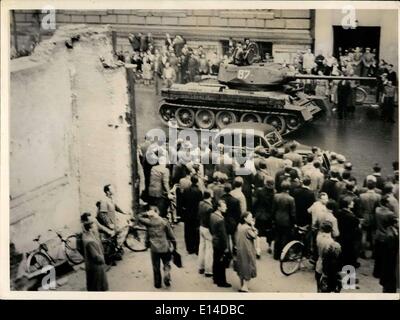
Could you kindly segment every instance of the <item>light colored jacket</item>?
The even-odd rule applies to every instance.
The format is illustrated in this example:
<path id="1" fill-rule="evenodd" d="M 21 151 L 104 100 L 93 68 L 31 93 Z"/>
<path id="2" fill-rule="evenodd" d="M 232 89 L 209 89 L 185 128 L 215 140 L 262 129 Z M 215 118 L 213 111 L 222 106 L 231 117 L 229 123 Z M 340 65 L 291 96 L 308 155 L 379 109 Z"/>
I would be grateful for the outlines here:
<path id="1" fill-rule="evenodd" d="M 170 175 L 169 171 L 166 167 L 165 165 L 157 165 L 153 167 L 152 167 L 150 175 L 149 191 L 149 195 L 152 197 L 160 198 L 165 195 L 169 193 L 169 175 Z"/>

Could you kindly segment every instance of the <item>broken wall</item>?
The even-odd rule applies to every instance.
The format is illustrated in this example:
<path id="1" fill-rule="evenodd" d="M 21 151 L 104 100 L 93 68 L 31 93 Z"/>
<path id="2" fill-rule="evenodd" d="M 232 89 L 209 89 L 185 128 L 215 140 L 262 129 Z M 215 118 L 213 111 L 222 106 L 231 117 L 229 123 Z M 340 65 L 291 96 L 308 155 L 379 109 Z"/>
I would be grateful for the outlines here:
<path id="1" fill-rule="evenodd" d="M 20 251 L 29 250 L 35 247 L 32 239 L 50 228 L 60 229 L 66 226 L 72 231 L 80 231 L 79 217 L 82 211 L 89 211 L 95 214 L 95 202 L 103 198 L 103 185 L 110 183 L 115 186 L 117 202 L 127 211 L 131 210 L 132 199 L 131 182 L 130 133 L 125 117 L 128 107 L 127 87 L 124 68 L 105 68 L 98 58 L 102 56 L 111 66 L 113 62 L 110 30 L 106 28 L 90 28 L 80 25 L 59 28 L 51 39 L 45 41 L 38 46 L 33 56 L 12 60 L 11 65 L 10 128 L 10 237 Z M 65 45 L 65 41 L 78 34 L 80 38 L 69 50 Z"/>

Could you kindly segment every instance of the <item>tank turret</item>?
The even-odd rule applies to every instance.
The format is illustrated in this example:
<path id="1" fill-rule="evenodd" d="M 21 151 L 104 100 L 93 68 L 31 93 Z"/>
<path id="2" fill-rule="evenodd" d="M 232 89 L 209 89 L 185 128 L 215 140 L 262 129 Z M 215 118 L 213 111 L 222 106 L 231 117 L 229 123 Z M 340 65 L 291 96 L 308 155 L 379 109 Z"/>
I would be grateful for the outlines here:
<path id="1" fill-rule="evenodd" d="M 267 62 L 260 62 L 257 45 L 251 42 L 245 51 L 233 51 L 233 63 L 220 65 L 218 77 L 213 81 L 196 82 L 185 84 L 174 84 L 169 88 L 161 89 L 162 99 L 159 110 L 162 121 L 166 124 L 174 118 L 180 128 L 186 128 L 211 129 L 216 127 L 220 129 L 234 122 L 264 122 L 272 125 L 283 135 L 296 130 L 319 114 L 331 109 L 330 103 L 327 97 L 306 95 L 299 89 L 297 79 L 354 80 L 372 80 L 374 78 L 312 75 L 295 74 L 290 68 L 282 64 Z M 360 98 L 366 99 L 366 95 Z"/>

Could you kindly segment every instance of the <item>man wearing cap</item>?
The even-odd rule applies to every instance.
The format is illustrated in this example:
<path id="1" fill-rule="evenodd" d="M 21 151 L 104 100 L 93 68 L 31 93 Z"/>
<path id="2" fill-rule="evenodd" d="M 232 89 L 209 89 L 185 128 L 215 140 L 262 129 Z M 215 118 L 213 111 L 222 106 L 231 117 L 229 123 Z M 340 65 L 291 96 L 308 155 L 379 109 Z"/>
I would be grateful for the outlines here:
<path id="1" fill-rule="evenodd" d="M 108 283 L 105 269 L 106 265 L 104 257 L 103 247 L 97 233 L 94 228 L 94 221 L 90 213 L 83 213 L 81 216 L 81 222 L 83 226 L 82 240 L 83 244 L 84 253 L 85 261 L 86 283 L 87 289 L 89 291 L 108 291 Z"/>
<path id="2" fill-rule="evenodd" d="M 274 252 L 274 259 L 278 261 L 282 250 L 286 244 L 290 241 L 291 237 L 291 233 L 293 229 L 296 224 L 296 209 L 295 202 L 293 197 L 289 195 L 290 187 L 290 182 L 284 181 L 281 185 L 281 192 L 274 195 L 272 210 L 273 219 L 276 229 L 276 234 Z"/>
<path id="3" fill-rule="evenodd" d="M 384 178 L 382 177 L 381 172 L 381 167 L 376 163 L 373 168 L 373 172 L 371 175 L 367 176 L 365 180 L 364 179 L 363 187 L 366 187 L 369 176 L 373 176 L 370 178 L 374 177 L 376 180 L 376 188 L 380 189 L 382 191 L 384 187 L 385 182 L 386 182 Z"/>

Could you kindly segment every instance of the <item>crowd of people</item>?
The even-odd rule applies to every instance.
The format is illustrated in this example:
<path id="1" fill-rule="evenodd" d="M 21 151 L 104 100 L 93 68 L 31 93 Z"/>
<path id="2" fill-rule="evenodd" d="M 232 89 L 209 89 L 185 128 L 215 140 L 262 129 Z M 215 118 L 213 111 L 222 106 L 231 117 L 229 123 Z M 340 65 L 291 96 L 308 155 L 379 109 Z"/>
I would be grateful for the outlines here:
<path id="1" fill-rule="evenodd" d="M 232 264 L 241 281 L 240 291 L 249 291 L 248 282 L 257 276 L 257 259 L 262 254 L 260 239 L 265 238 L 268 252 L 278 261 L 285 245 L 294 238 L 297 227 L 308 231 L 307 251 L 311 262 L 315 264 L 318 290 L 333 292 L 340 288 L 340 272 L 343 266 L 350 265 L 357 269 L 360 265 L 358 258 L 374 259 L 373 277 L 379 278 L 384 292 L 395 292 L 398 285 L 398 232 L 398 162 L 393 162 L 393 174 L 389 177 L 382 177 L 380 165 L 375 164 L 370 175 L 360 182 L 354 177 L 352 164 L 341 155 L 330 153 L 330 168 L 324 166 L 319 148 L 314 147 L 313 152 L 304 159 L 296 150 L 297 144 L 293 143 L 285 153 L 273 148 L 269 153 L 260 147 L 255 150 L 253 158 L 241 167 L 223 151 L 223 146 L 218 146 L 221 154 L 217 165 L 199 160 L 211 157 L 211 151 L 206 144 L 194 151 L 185 143 L 178 145 L 177 152 L 186 155 L 176 164 L 170 164 L 168 152 L 161 147 L 156 153 L 160 155 L 157 163 L 149 164 L 146 154 L 153 142 L 147 141 L 141 145 L 141 161 L 145 183 L 142 198 L 156 213 L 171 224 L 183 222 L 185 246 L 188 254 L 198 254 L 198 272 L 212 278 L 217 286 L 230 287 L 226 280 L 225 269 Z M 164 269 L 169 270 L 169 261 L 164 261 Z M 154 285 L 159 288 L 159 281 Z M 243 169 L 249 174 L 243 174 Z"/>
<path id="2" fill-rule="evenodd" d="M 376 102 L 382 106 L 382 117 L 384 121 L 395 123 L 394 109 L 396 104 L 396 95 L 398 82 L 397 75 L 393 65 L 382 59 L 378 62 L 376 56 L 376 49 L 357 47 L 343 50 L 339 47 L 338 58 L 330 54 L 324 56 L 321 52 L 316 55 L 309 49 L 304 53 L 298 51 L 289 67 L 294 73 L 326 76 L 369 77 L 375 81 L 368 81 L 344 80 L 310 79 L 298 80 L 302 85 L 306 94 L 314 94 L 320 96 L 327 96 L 336 108 L 338 117 L 341 119 L 355 111 L 356 97 L 356 87 L 361 84 L 375 88 L 376 98 Z"/>
<path id="3" fill-rule="evenodd" d="M 157 93 L 162 84 L 169 87 L 174 83 L 184 83 L 196 81 L 203 75 L 218 74 L 219 66 L 223 59 L 214 52 L 206 51 L 201 44 L 196 48 L 189 47 L 186 40 L 183 36 L 179 35 L 172 37 L 167 33 L 163 43 L 160 47 L 155 48 L 153 36 L 150 33 L 146 35 L 140 33 L 129 35 L 129 41 L 133 51 L 118 52 L 117 56 L 119 60 L 136 65 L 136 73 L 138 78 L 142 79 L 146 86 L 153 82 L 156 86 Z"/>

